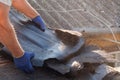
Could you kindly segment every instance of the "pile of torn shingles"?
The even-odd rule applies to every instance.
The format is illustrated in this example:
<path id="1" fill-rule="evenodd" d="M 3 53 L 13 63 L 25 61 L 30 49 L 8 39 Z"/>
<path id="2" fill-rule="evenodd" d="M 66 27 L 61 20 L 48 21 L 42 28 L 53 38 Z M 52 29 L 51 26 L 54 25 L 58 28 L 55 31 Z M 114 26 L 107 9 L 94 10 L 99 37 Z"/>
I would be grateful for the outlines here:
<path id="1" fill-rule="evenodd" d="M 55 71 L 56 71 L 64 75 L 67 74 L 75 76 L 79 76 L 84 75 L 83 80 L 111 80 L 113 78 L 112 80 L 118 80 L 120 79 L 119 77 L 120 75 L 115 69 L 105 64 L 106 63 L 113 63 L 116 61 L 112 55 L 105 52 L 94 46 L 84 46 L 85 42 L 84 38 L 81 33 L 74 31 L 57 29 L 53 30 L 52 29 L 48 29 L 44 32 L 41 32 L 31 21 L 27 22 L 25 22 L 25 18 L 21 15 L 16 14 L 14 11 L 11 11 L 10 14 L 10 18 L 12 22 L 15 27 L 18 38 L 20 43 L 26 52 L 27 51 L 33 52 L 35 53 L 35 57 L 32 60 L 33 65 L 39 67 L 47 66 L 48 67 Z M 6 48 L 2 48 L 7 52 L 9 52 Z M 109 79 L 107 78 L 111 78 Z M 85 79 L 86 78 L 88 79 Z"/>

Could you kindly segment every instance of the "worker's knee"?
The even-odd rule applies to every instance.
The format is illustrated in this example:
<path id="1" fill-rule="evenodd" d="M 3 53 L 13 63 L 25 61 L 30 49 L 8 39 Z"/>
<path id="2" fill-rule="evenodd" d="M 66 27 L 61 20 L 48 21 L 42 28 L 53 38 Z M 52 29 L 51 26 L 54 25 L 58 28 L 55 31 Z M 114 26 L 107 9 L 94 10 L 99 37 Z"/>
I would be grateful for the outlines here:
<path id="1" fill-rule="evenodd" d="M 8 20 L 9 17 L 7 13 L 2 13 L 0 10 L 0 25 L 3 25 L 7 23 L 9 19 Z"/>

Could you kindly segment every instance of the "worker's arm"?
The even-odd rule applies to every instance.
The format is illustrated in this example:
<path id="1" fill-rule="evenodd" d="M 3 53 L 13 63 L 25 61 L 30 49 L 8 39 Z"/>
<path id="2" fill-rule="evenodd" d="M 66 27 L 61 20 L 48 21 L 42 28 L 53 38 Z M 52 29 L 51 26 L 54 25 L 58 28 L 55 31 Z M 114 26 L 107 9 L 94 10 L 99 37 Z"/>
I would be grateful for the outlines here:
<path id="1" fill-rule="evenodd" d="M 0 3 L 0 42 L 2 42 L 2 44 L 3 44 L 9 49 L 12 54 L 12 55 L 14 58 L 14 60 L 16 67 L 25 72 L 29 73 L 33 72 L 34 69 L 33 69 L 30 59 L 35 55 L 32 53 L 29 54 L 25 52 L 24 51 L 20 45 L 16 36 L 15 30 L 14 29 L 11 23 L 10 24 L 9 15 L 8 17 L 9 13 L 10 7 L 2 3 Z"/>
<path id="2" fill-rule="evenodd" d="M 0 4 L 0 42 L 2 42 L 8 49 L 9 47 L 9 49 L 14 57 L 18 57 L 22 56 L 24 52 L 20 45 L 19 44 L 19 43 L 16 36 L 13 26 L 10 22 L 9 17 L 9 13 L 10 7 L 1 3 Z"/>
<path id="3" fill-rule="evenodd" d="M 12 6 L 18 10 L 23 13 L 27 16 L 31 18 L 33 22 L 37 24 L 42 31 L 45 31 L 46 27 L 44 22 L 42 18 L 41 18 L 39 14 L 27 1 L 28 0 L 13 0 Z"/>

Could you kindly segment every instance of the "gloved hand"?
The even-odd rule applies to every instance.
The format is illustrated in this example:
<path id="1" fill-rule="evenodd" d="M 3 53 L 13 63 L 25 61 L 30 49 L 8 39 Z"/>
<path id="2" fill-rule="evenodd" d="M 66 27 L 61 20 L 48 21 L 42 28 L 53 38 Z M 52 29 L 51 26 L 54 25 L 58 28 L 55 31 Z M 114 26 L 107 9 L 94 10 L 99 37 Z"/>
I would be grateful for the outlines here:
<path id="1" fill-rule="evenodd" d="M 34 18 L 33 17 L 32 22 L 33 22 L 37 25 L 35 26 L 37 27 L 42 31 L 44 32 L 46 28 L 46 26 L 43 20 L 40 16 L 38 16 Z"/>
<path id="2" fill-rule="evenodd" d="M 34 68 L 33 68 L 30 60 L 32 60 L 30 59 L 34 57 L 34 54 L 33 53 L 29 53 L 25 52 L 23 56 L 19 58 L 14 58 L 14 62 L 17 68 L 25 72 L 26 73 L 30 73 L 34 72 Z"/>

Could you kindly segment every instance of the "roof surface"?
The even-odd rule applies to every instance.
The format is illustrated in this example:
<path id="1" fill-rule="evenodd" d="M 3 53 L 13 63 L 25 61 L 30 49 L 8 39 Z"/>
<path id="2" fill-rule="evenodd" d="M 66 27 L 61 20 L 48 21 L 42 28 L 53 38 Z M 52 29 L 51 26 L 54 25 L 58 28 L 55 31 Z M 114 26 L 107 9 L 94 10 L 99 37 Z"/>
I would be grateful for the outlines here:
<path id="1" fill-rule="evenodd" d="M 90 28 L 88 27 L 96 28 L 94 27 L 101 28 L 106 27 L 104 28 L 113 27 L 119 27 L 120 25 L 120 4 L 119 0 L 29 0 L 29 1 L 34 8 L 39 12 L 45 21 L 46 23 L 49 27 L 60 28 L 70 29 L 74 30 L 78 30 L 84 27 Z"/>

